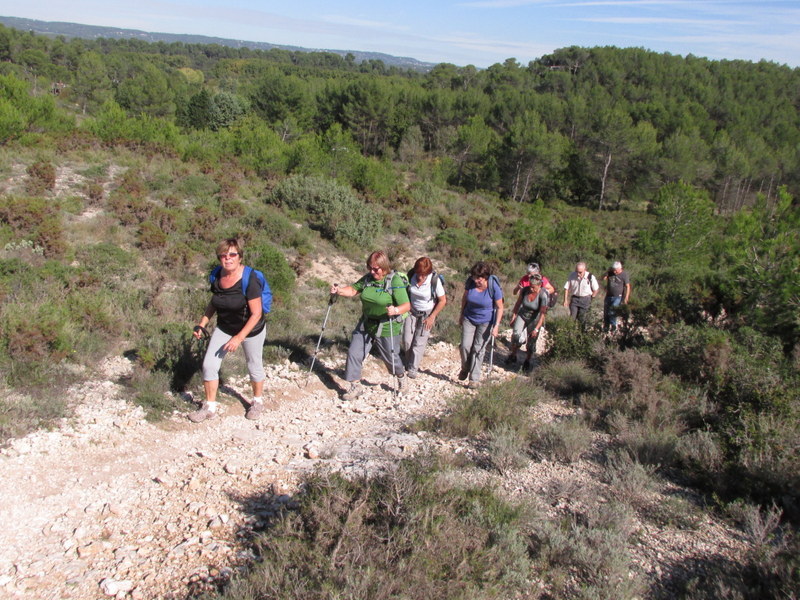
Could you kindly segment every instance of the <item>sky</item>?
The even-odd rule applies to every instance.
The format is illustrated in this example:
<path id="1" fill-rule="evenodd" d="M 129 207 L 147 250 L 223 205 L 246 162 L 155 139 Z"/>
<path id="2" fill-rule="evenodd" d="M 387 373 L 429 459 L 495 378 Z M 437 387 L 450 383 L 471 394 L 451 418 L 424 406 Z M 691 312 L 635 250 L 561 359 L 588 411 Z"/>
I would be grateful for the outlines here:
<path id="1" fill-rule="evenodd" d="M 136 29 L 152 32 L 196 34 L 318 49 L 373 51 L 435 63 L 445 62 L 463 66 L 470 64 L 483 68 L 513 58 L 523 65 L 559 48 L 571 46 L 637 47 L 684 56 L 688 54 L 713 59 L 766 60 L 795 67 L 800 66 L 800 0 L 381 0 L 137 0 L 71 0 L 67 2 L 36 0 L 0 0 L 0 15 Z"/>

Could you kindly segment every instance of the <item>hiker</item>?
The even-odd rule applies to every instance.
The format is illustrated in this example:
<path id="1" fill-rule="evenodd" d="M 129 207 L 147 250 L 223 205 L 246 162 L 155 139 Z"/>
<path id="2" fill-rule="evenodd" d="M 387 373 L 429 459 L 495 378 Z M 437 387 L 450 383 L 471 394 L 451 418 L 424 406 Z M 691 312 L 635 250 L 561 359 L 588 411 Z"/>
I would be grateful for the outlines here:
<path id="1" fill-rule="evenodd" d="M 194 336 L 200 339 L 211 318 L 217 314 L 217 323 L 209 341 L 202 368 L 205 400 L 200 409 L 189 414 L 188 418 L 193 422 L 198 423 L 216 416 L 218 409 L 216 398 L 219 385 L 219 372 L 223 358 L 229 353 L 233 353 L 241 346 L 244 350 L 252 388 L 253 398 L 246 412 L 246 419 L 257 420 L 263 412 L 263 388 L 266 375 L 262 362 L 262 354 L 266 331 L 262 300 L 263 292 L 270 292 L 265 280 L 263 286 L 253 269 L 248 269 L 249 281 L 242 281 L 245 270 L 243 247 L 241 240 L 230 238 L 219 243 L 216 248 L 216 254 L 220 262 L 220 267 L 211 272 L 211 299 L 194 332 Z"/>
<path id="2" fill-rule="evenodd" d="M 621 262 L 615 260 L 603 279 L 606 283 L 606 294 L 604 302 L 603 328 L 605 332 L 616 333 L 618 326 L 618 317 L 616 309 L 620 304 L 627 305 L 629 300 L 631 289 L 630 279 L 628 273 L 624 271 Z"/>
<path id="3" fill-rule="evenodd" d="M 427 257 L 419 257 L 415 263 L 409 278 L 408 294 L 410 301 L 410 315 L 404 322 L 402 342 L 407 376 L 412 379 L 417 377 L 418 369 L 427 345 L 431 331 L 438 315 L 445 306 L 447 302 L 441 276 L 434 273 L 431 260 Z"/>
<path id="4" fill-rule="evenodd" d="M 526 358 L 523 364 L 523 368 L 526 372 L 531 366 L 531 358 L 535 349 L 536 342 L 544 323 L 549 304 L 549 295 L 543 285 L 543 278 L 536 273 L 530 277 L 529 286 L 522 288 L 519 292 L 518 297 L 512 311 L 512 339 L 510 353 L 506 361 L 506 366 L 516 363 L 517 358 L 516 354 L 524 343 L 526 346 Z"/>
<path id="5" fill-rule="evenodd" d="M 577 262 L 575 270 L 569 276 L 564 286 L 565 293 L 564 297 L 563 306 L 569 308 L 570 316 L 579 320 L 582 325 L 586 324 L 588 318 L 591 301 L 597 294 L 599 290 L 599 285 L 596 278 L 591 273 L 587 271 L 585 262 Z"/>
<path id="6" fill-rule="evenodd" d="M 535 275 L 539 275 L 541 278 L 542 286 L 551 297 L 557 292 L 547 277 L 541 275 L 540 266 L 536 263 L 529 263 L 527 266 L 527 273 L 519 281 L 513 290 L 512 295 L 518 295 L 521 289 L 530 285 L 530 278 Z"/>
<path id="7" fill-rule="evenodd" d="M 380 356 L 397 380 L 398 392 L 404 387 L 405 371 L 400 355 L 400 336 L 403 326 L 402 322 L 397 318 L 411 310 L 405 282 L 401 276 L 392 270 L 387 255 L 381 251 L 371 252 L 366 262 L 369 272 L 352 285 L 341 287 L 335 284 L 329 289 L 331 294 L 347 297 L 361 296 L 362 316 L 353 332 L 346 363 L 344 379 L 351 385 L 342 396 L 343 400 L 354 400 L 363 393 L 361 378 L 362 366 L 373 345 L 377 346 Z"/>
<path id="8" fill-rule="evenodd" d="M 497 337 L 503 313 L 503 293 L 498 280 L 487 263 L 479 261 L 472 267 L 466 283 L 461 305 L 459 324 L 462 328 L 462 337 L 460 346 L 461 368 L 458 379 L 463 381 L 469 378 L 469 386 L 475 388 L 479 382 L 486 346 L 491 337 Z"/>

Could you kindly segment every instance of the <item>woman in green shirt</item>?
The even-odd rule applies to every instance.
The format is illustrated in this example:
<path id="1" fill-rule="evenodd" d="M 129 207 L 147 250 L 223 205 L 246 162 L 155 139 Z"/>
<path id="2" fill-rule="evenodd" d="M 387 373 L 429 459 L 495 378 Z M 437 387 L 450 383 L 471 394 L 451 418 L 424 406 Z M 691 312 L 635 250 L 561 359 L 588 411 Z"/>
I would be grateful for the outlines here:
<path id="1" fill-rule="evenodd" d="M 342 287 L 332 285 L 329 293 L 347 297 L 361 296 L 362 308 L 362 317 L 353 332 L 345 369 L 345 380 L 351 384 L 342 398 L 346 400 L 353 400 L 363 394 L 363 387 L 360 380 L 363 363 L 374 344 L 377 348 L 381 358 L 394 375 L 398 377 L 398 389 L 402 390 L 405 379 L 405 372 L 400 355 L 400 337 L 403 326 L 402 319 L 396 318 L 410 311 L 410 304 L 405 283 L 401 277 L 392 270 L 387 256 L 382 250 L 370 253 L 366 263 L 370 272 L 351 285 Z"/>

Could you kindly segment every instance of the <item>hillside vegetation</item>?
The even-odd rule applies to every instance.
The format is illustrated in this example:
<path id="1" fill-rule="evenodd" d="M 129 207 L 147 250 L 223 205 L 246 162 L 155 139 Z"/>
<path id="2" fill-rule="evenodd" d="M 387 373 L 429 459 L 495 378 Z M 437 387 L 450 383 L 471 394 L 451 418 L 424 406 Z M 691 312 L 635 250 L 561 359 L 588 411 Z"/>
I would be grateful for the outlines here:
<path id="1" fill-rule="evenodd" d="M 800 71 L 775 64 L 679 57 L 636 49 L 566 48 L 524 66 L 511 59 L 482 71 L 442 63 L 425 75 L 323 53 L 264 52 L 201 45 L 50 39 L 0 27 L 0 387 L 0 432 L 5 439 L 48 424 L 68 410 L 59 400 L 61 386 L 90 377 L 100 357 L 123 353 L 136 362 L 129 395 L 153 415 L 187 407 L 167 392 L 196 387 L 196 352 L 190 333 L 207 300 L 206 277 L 218 239 L 244 237 L 248 262 L 264 271 L 277 295 L 265 355 L 268 361 L 307 359 L 313 350 L 329 284 L 310 269 L 315 257 L 338 253 L 361 262 L 369 249 L 381 247 L 402 258 L 420 244 L 448 273 L 448 292 L 458 298 L 466 268 L 478 259 L 493 261 L 508 289 L 531 259 L 560 287 L 579 258 L 598 276 L 612 260 L 622 260 L 632 277 L 633 293 L 622 335 L 608 342 L 594 326 L 583 332 L 563 318 L 548 321 L 552 347 L 531 381 L 583 407 L 582 425 L 615 435 L 619 462 L 695 485 L 712 509 L 752 505 L 758 518 L 776 514 L 786 526 L 765 534 L 765 550 L 733 584 L 739 597 L 792 597 L 798 581 L 797 553 L 785 552 L 800 514 L 800 206 Z M 526 448 L 562 443 L 575 433 L 530 431 L 497 407 L 534 400 L 487 391 L 484 405 L 456 406 L 448 419 L 427 425 L 447 435 L 495 435 L 501 426 L 521 437 Z M 436 333 L 440 339 L 457 340 L 456 309 L 448 310 Z M 519 514 L 479 498 L 510 524 Z M 358 498 L 361 483 L 327 482 Z M 315 478 L 310 490 L 316 499 L 334 493 Z M 419 493 L 428 503 L 432 488 L 426 471 Z M 515 529 L 503 543 L 521 544 Z M 455 511 L 465 501 L 453 491 Z"/>

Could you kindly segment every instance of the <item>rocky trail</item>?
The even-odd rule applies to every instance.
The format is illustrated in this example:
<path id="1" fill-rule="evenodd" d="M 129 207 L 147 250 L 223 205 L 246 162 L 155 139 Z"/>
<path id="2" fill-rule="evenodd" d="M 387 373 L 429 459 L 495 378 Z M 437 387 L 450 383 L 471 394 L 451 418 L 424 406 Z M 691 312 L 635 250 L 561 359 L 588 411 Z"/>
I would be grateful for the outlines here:
<path id="1" fill-rule="evenodd" d="M 246 420 L 237 393 L 247 395 L 248 381 L 232 381 L 222 397 L 225 414 L 196 426 L 179 414 L 157 425 L 147 422 L 141 409 L 123 400 L 118 380 L 130 366 L 124 358 L 109 359 L 100 367 L 106 378 L 66 391 L 75 413 L 52 431 L 41 431 L 13 441 L 0 455 L 0 598 L 62 599 L 71 598 L 183 598 L 225 578 L 255 558 L 250 543 L 274 513 L 292 502 L 301 476 L 318 467 L 352 473 L 370 472 L 426 447 L 442 447 L 451 452 L 474 452 L 467 441 L 442 440 L 430 433 L 404 434 L 403 425 L 427 415 L 440 413 L 455 393 L 470 393 L 457 380 L 457 348 L 439 342 L 429 347 L 421 374 L 400 397 L 392 393 L 389 376 L 376 358 L 368 359 L 364 374 L 369 391 L 355 402 L 342 402 L 336 389 L 344 357 L 322 363 L 306 388 L 306 367 L 288 362 L 267 367 L 267 390 L 279 406 L 255 422 Z M 728 526 L 705 518 L 694 531 L 657 530 L 643 523 L 635 561 L 650 580 L 658 580 L 670 564 L 685 564 L 687 557 L 719 553 L 736 558 L 745 545 Z M 549 508 L 554 516 L 601 486 L 596 461 L 582 459 L 570 465 L 532 461 L 527 468 L 503 476 L 473 468 L 473 480 L 492 480 L 511 496 L 539 493 L 547 487 L 591 490 L 572 498 L 566 493 Z M 556 402 L 534 408 L 537 418 L 552 419 L 574 412 L 572 407 Z M 493 374 L 500 380 L 517 375 L 498 367 Z M 596 444 L 605 443 L 599 433 Z"/>

